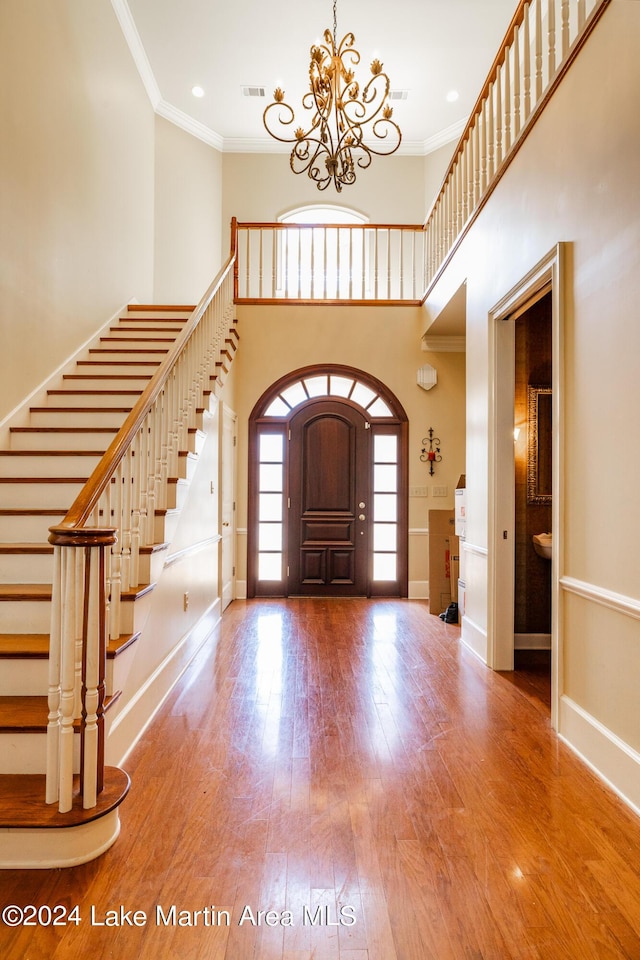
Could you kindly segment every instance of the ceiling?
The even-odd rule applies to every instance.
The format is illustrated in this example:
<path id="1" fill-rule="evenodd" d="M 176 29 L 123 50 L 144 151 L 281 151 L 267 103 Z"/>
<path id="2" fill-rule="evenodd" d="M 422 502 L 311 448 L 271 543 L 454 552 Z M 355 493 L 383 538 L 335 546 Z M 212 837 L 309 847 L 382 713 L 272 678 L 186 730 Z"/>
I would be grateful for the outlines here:
<path id="1" fill-rule="evenodd" d="M 224 151 L 252 152 L 282 149 L 265 132 L 261 117 L 278 84 L 296 113 L 296 124 L 304 124 L 301 101 L 308 80 L 309 50 L 333 24 L 333 0 L 245 0 L 236 3 L 217 0 L 112 0 L 156 111 Z M 355 76 L 367 78 L 371 60 L 378 56 L 390 78 L 392 90 L 408 90 L 408 98 L 394 103 L 394 117 L 404 134 L 400 152 L 423 155 L 459 136 L 487 75 L 515 9 L 517 0 L 368 0 L 338 0 L 338 38 L 351 30 L 362 59 Z M 243 96 L 242 86 L 265 86 L 266 99 Z M 205 96 L 197 100 L 190 91 L 195 84 L 204 88 Z M 448 103 L 446 94 L 457 89 L 460 99 Z"/>

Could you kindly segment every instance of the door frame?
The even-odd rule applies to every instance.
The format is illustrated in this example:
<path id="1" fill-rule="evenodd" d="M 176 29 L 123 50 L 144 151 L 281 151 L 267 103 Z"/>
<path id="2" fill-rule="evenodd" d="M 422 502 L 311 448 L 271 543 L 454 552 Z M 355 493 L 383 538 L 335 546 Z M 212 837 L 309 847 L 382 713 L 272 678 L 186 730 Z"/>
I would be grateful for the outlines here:
<path id="1" fill-rule="evenodd" d="M 515 508 L 515 478 L 513 442 L 515 381 L 515 328 L 513 322 L 550 288 L 552 297 L 552 555 L 551 724 L 557 730 L 560 698 L 563 689 L 562 654 L 563 595 L 560 584 L 563 573 L 564 487 L 564 403 L 565 393 L 564 358 L 566 283 L 566 243 L 559 243 L 528 272 L 489 312 L 489 429 L 488 603 L 487 620 L 488 643 L 487 662 L 493 670 L 514 670 Z"/>
<path id="2" fill-rule="evenodd" d="M 371 389 L 388 406 L 391 416 L 372 416 L 359 404 L 348 397 L 328 395 L 324 398 L 333 401 L 338 400 L 358 409 L 370 424 L 373 431 L 391 426 L 396 427 L 399 443 L 398 466 L 398 527 L 397 578 L 398 590 L 393 594 L 377 592 L 372 577 L 372 540 L 369 536 L 367 587 L 367 596 L 376 595 L 403 597 L 408 596 L 408 418 L 402 404 L 384 383 L 362 369 L 335 363 L 320 363 L 293 370 L 276 381 L 261 395 L 250 414 L 248 434 L 248 466 L 247 598 L 256 597 L 258 580 L 257 570 L 258 552 L 257 538 L 258 438 L 260 429 L 267 425 L 279 428 L 287 438 L 289 419 L 302 409 L 302 403 L 295 405 L 288 415 L 269 416 L 266 412 L 272 402 L 290 386 L 304 379 L 332 375 L 351 379 Z M 282 579 L 282 589 L 278 590 L 274 584 L 269 596 L 287 596 L 287 575 Z M 285 451 L 284 471 L 287 479 L 289 470 L 288 458 Z M 310 397 L 305 403 L 319 401 L 320 397 Z M 288 538 L 285 534 L 284 550 L 286 555 Z M 287 560 L 285 555 L 283 566 L 286 572 Z"/>

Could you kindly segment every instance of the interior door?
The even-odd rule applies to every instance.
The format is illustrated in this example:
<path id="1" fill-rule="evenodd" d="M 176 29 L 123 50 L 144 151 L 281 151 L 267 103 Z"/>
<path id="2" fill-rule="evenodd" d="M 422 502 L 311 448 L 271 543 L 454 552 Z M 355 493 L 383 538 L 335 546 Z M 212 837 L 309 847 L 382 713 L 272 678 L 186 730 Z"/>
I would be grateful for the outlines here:
<path id="1" fill-rule="evenodd" d="M 364 416 L 348 403 L 325 400 L 305 405 L 290 421 L 289 459 L 288 594 L 310 596 L 366 596 L 368 591 L 368 558 L 370 482 L 369 426 Z"/>

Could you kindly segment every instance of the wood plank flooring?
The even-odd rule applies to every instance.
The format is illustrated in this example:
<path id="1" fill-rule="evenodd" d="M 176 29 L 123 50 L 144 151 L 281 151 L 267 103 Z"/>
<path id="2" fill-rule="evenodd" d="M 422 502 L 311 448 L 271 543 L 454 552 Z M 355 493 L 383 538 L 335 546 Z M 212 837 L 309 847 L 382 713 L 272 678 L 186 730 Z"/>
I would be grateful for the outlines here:
<path id="1" fill-rule="evenodd" d="M 6 960 L 124 960 L 553 960 L 638 960 L 640 956 L 640 820 L 555 737 L 540 697 L 487 669 L 459 643 L 459 630 L 429 615 L 425 603 L 408 601 L 294 600 L 234 602 L 225 614 L 214 643 L 202 650 L 126 763 L 133 787 L 122 808 L 122 836 L 99 861 L 65 871 L 0 871 L 0 904 L 78 907 L 79 925 L 10 928 L 0 922 L 0 955 Z"/>

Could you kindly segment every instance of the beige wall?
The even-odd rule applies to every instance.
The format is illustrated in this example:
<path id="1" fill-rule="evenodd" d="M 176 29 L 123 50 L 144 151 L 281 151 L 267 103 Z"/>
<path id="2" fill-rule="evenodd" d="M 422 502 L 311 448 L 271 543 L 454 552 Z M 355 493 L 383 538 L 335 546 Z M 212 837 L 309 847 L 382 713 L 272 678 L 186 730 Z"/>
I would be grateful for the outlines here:
<path id="1" fill-rule="evenodd" d="M 155 270 L 154 299 L 156 303 L 197 303 L 215 276 L 229 250 L 226 231 L 222 252 L 220 233 L 222 181 L 222 154 L 161 117 L 155 118 Z"/>
<path id="2" fill-rule="evenodd" d="M 0 419 L 30 392 L 123 303 L 134 296 L 142 301 L 153 296 L 153 174 L 154 116 L 109 1 L 80 3 L 75 0 L 4 0 L 0 5 L 0 115 L 3 121 L 0 142 L 0 326 L 3 348 L 0 352 Z"/>
<path id="3" fill-rule="evenodd" d="M 467 279 L 467 427 L 468 543 L 474 550 L 466 595 L 475 647 L 484 656 L 487 652 L 488 567 L 489 439 L 489 312 L 559 240 L 568 244 L 564 342 L 564 444 L 558 469 L 565 471 L 564 497 L 556 507 L 563 517 L 560 580 L 561 620 L 560 731 L 621 789 L 640 801 L 638 761 L 620 748 L 617 739 L 640 751 L 640 719 L 636 693 L 640 686 L 638 556 L 640 537 L 637 479 L 640 474 L 640 448 L 637 442 L 637 412 L 640 407 L 640 325 L 636 322 L 640 285 L 640 70 L 635 39 L 640 39 L 640 4 L 631 0 L 614 0 L 460 248 L 428 305 L 434 311 Z M 634 768 L 628 790 L 621 771 L 626 763 Z M 476 640 L 485 632 L 485 647 L 480 649 Z"/>
<path id="4" fill-rule="evenodd" d="M 279 216 L 296 207 L 320 203 L 351 207 L 378 223 L 422 223 L 424 207 L 424 158 L 397 156 L 374 159 L 370 168 L 360 173 L 355 184 L 346 188 L 339 194 L 333 189 L 319 191 L 306 175 L 296 175 L 291 172 L 288 154 L 223 154 L 224 183 L 223 220 L 223 239 L 233 216 L 242 221 L 273 221 Z"/>
<path id="5" fill-rule="evenodd" d="M 410 497 L 409 522 L 410 536 L 409 581 L 423 583 L 428 580 L 427 538 L 428 509 L 453 509 L 455 487 L 460 474 L 464 472 L 464 387 L 465 367 L 463 354 L 434 354 L 422 352 L 420 347 L 421 311 L 417 308 L 360 308 L 272 306 L 266 307 L 245 306 L 238 309 L 241 342 L 235 366 L 236 376 L 235 408 L 239 418 L 238 451 L 238 527 L 247 528 L 247 424 L 252 408 L 265 390 L 276 380 L 289 372 L 312 363 L 335 362 L 359 368 L 383 381 L 400 400 L 409 418 L 409 486 L 425 486 L 428 496 Z M 431 425 L 441 440 L 443 460 L 431 478 L 420 458 L 422 440 Z M 416 370 L 427 361 L 438 369 L 438 384 L 427 393 L 416 384 Z M 246 577 L 246 557 L 241 539 L 238 578 Z M 433 497 L 433 486 L 447 486 L 447 497 Z"/>
<path id="6" fill-rule="evenodd" d="M 424 172 L 425 210 L 421 220 L 425 220 L 440 189 L 457 143 L 451 142 L 424 157 Z"/>

